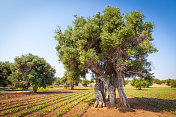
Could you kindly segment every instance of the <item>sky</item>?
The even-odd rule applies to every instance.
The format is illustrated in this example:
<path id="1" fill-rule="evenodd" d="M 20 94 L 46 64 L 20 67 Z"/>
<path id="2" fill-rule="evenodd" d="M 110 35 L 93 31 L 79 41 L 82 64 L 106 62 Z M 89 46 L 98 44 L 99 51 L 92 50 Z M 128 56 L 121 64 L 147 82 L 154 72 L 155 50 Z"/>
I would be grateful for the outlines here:
<path id="1" fill-rule="evenodd" d="M 152 71 L 155 77 L 162 80 L 170 78 L 176 79 L 176 14 L 176 0 L 0 0 L 0 61 L 7 61 L 14 62 L 14 58 L 21 55 L 31 53 L 38 56 L 43 58 L 56 69 L 56 76 L 61 77 L 64 75 L 64 67 L 62 63 L 58 61 L 58 56 L 55 48 L 58 42 L 54 38 L 55 34 L 54 32 L 58 25 L 61 26 L 62 32 L 66 29 L 68 25 L 72 25 L 73 17 L 76 14 L 80 16 L 87 17 L 92 16 L 98 12 L 102 12 L 104 8 L 108 5 L 120 8 L 122 14 L 129 13 L 131 10 L 136 11 L 143 11 L 146 17 L 145 21 L 149 21 L 154 23 L 155 27 L 153 35 L 154 40 L 153 42 L 159 51 L 156 53 L 149 55 L 148 59 L 152 64 Z"/>

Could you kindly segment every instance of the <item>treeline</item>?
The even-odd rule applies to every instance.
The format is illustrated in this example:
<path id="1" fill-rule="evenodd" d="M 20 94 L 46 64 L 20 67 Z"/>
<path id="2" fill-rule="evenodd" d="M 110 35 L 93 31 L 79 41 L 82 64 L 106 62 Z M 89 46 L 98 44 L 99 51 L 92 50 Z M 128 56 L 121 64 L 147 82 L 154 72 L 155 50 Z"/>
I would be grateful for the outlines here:
<path id="1" fill-rule="evenodd" d="M 38 87 L 42 87 L 46 88 L 47 85 L 52 85 L 55 79 L 55 75 L 56 71 L 49 63 L 47 63 L 45 59 L 29 53 L 30 54 L 19 56 L 14 58 L 14 63 L 6 62 L 0 62 L 0 85 L 1 87 L 5 87 L 16 88 L 28 89 L 29 87 L 33 87 L 33 92 L 37 92 Z"/>
<path id="2" fill-rule="evenodd" d="M 129 81 L 125 80 L 124 82 L 124 86 L 128 84 L 130 81 L 131 86 L 132 86 L 140 90 L 143 88 L 149 88 L 150 85 L 151 87 L 154 83 L 157 84 L 162 85 L 160 84 L 165 84 L 169 86 L 171 86 L 171 88 L 176 88 L 176 80 L 172 79 L 160 80 L 156 78 L 155 79 L 151 79 L 139 78 L 134 78 L 133 80 Z"/>
<path id="3" fill-rule="evenodd" d="M 74 81 L 68 77 L 65 76 L 65 75 L 62 77 L 58 77 L 55 81 L 53 85 L 53 86 L 57 86 L 55 85 L 60 86 L 61 85 L 65 88 L 66 88 L 70 87 L 72 91 L 73 88 L 74 90 L 74 86 L 78 86 L 80 84 L 85 87 L 87 87 L 90 83 L 94 83 L 94 81 L 92 78 L 90 81 L 87 79 L 80 79 L 80 78 Z"/>
<path id="4" fill-rule="evenodd" d="M 161 83 L 162 85 L 162 83 L 167 85 L 170 86 L 172 87 L 170 88 L 176 88 L 176 80 L 172 79 L 168 79 L 164 80 L 154 79 L 154 81 L 153 82 L 160 85 Z"/>

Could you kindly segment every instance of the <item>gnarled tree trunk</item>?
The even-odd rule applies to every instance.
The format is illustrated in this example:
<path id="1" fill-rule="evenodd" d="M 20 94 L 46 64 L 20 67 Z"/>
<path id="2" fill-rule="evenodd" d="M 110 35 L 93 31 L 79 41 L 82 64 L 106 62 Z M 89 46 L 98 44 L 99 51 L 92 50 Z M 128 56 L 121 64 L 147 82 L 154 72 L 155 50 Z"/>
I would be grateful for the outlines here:
<path id="1" fill-rule="evenodd" d="M 113 87 L 115 86 L 110 83 L 108 87 L 108 92 L 109 100 L 112 106 L 115 107 L 116 105 L 116 87 Z"/>
<path id="2" fill-rule="evenodd" d="M 118 76 L 117 87 L 120 99 L 120 101 L 122 105 L 123 106 L 129 108 L 130 108 L 130 104 L 129 103 L 126 95 L 123 89 L 123 79 L 124 81 L 123 75 L 120 71 L 118 74 Z"/>
<path id="3" fill-rule="evenodd" d="M 104 85 L 102 81 L 97 79 L 96 82 L 95 87 L 94 91 L 95 90 L 96 101 L 94 105 L 95 108 L 98 108 L 96 107 L 100 108 L 105 107 L 105 100 L 106 94 Z"/>
<path id="4" fill-rule="evenodd" d="M 116 88 L 118 89 L 119 97 L 120 97 L 120 101 L 123 107 L 129 108 L 130 106 L 127 98 L 125 93 L 123 89 L 123 78 L 124 80 L 123 73 L 120 71 L 115 71 L 114 76 L 113 74 L 111 78 L 107 78 L 106 75 L 104 75 L 96 77 L 96 81 L 95 90 L 96 101 L 94 106 L 97 107 L 103 108 L 101 107 L 105 106 L 105 101 L 106 93 L 105 89 L 107 89 L 108 93 L 108 97 L 110 102 L 112 106 L 116 106 Z"/>

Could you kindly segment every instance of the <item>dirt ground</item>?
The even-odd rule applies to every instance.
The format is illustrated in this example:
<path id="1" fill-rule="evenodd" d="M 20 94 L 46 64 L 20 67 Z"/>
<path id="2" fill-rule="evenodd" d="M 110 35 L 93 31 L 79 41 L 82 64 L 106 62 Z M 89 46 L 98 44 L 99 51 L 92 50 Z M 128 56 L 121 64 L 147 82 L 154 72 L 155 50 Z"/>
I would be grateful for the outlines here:
<path id="1" fill-rule="evenodd" d="M 92 103 L 88 109 L 84 112 L 79 112 L 80 109 L 84 106 L 87 101 L 91 99 L 94 95 L 93 95 L 84 101 L 77 105 L 73 108 L 63 115 L 61 116 L 64 117 L 73 117 L 75 114 L 76 112 L 79 116 L 84 117 L 176 117 L 176 115 L 169 113 L 170 112 L 160 110 L 155 107 L 149 105 L 128 96 L 128 99 L 131 106 L 131 109 L 130 109 L 126 111 L 125 112 L 123 108 L 118 108 L 119 107 L 120 103 L 119 97 L 117 91 L 117 104 L 116 106 L 117 108 L 111 107 L 110 106 L 109 102 L 105 102 L 107 106 L 103 108 L 94 108 L 93 106 L 94 102 Z M 13 105 L 13 103 L 22 101 L 27 102 L 31 100 L 35 97 L 39 97 L 39 100 L 43 95 L 45 98 L 43 100 L 50 100 L 50 95 L 55 96 L 59 95 L 60 96 L 64 96 L 71 95 L 72 93 L 85 91 L 89 89 L 90 87 L 85 88 L 81 87 L 81 88 L 74 90 L 57 89 L 56 91 L 46 92 L 39 92 L 36 94 L 29 93 L 9 94 L 1 94 L 0 97 L 1 98 L 0 100 L 1 104 L 2 102 L 6 103 L 11 102 Z M 61 103 L 57 103 L 55 104 L 47 107 L 39 111 L 36 111 L 32 113 L 30 113 L 24 116 L 38 115 L 38 113 L 43 111 L 53 106 L 56 106 Z M 50 117 L 54 115 L 57 115 L 57 112 L 61 109 L 65 108 L 67 105 L 52 111 L 43 117 Z M 12 116 L 13 114 L 3 116 Z M 47 99 L 46 98 L 49 96 L 49 98 Z"/>
<path id="2" fill-rule="evenodd" d="M 121 112 L 118 110 L 122 110 L 124 109 L 120 109 L 118 108 L 119 106 L 119 97 L 117 94 L 117 100 L 116 98 L 117 104 L 117 108 L 113 107 L 115 108 L 112 108 L 110 107 L 108 102 L 106 103 L 107 107 L 103 108 L 94 108 L 93 106 L 93 102 L 92 104 L 86 111 L 83 116 L 84 117 L 176 117 L 176 115 L 169 113 L 170 112 L 160 110 L 154 107 L 139 101 L 135 99 L 128 96 L 127 95 L 130 105 L 131 105 L 131 109 L 126 111 L 127 112 Z"/>

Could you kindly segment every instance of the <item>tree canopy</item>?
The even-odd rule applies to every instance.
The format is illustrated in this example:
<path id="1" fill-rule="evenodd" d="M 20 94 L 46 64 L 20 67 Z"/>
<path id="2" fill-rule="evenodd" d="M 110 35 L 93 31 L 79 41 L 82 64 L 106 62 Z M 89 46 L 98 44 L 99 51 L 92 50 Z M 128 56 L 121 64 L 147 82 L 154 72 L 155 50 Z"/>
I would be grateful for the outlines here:
<path id="1" fill-rule="evenodd" d="M 5 87 L 6 87 L 6 86 L 11 84 L 11 82 L 7 79 L 10 74 L 12 73 L 11 70 L 10 66 L 13 64 L 11 63 L 7 61 L 8 62 L 0 62 L 0 86 Z"/>
<path id="2" fill-rule="evenodd" d="M 12 73 L 8 78 L 11 82 L 12 83 L 12 87 L 19 88 L 24 88 L 22 89 L 28 88 L 31 86 L 33 87 L 33 91 L 36 92 L 38 87 L 46 87 L 46 85 L 51 85 L 53 82 L 55 78 L 54 76 L 56 71 L 55 70 L 51 65 L 44 60 L 44 58 L 41 58 L 37 56 L 33 55 L 29 53 L 30 54 L 20 56 L 15 58 L 14 61 L 15 61 L 13 65 L 12 66 Z"/>
<path id="3" fill-rule="evenodd" d="M 73 22 L 73 26 L 69 26 L 63 33 L 59 27 L 55 30 L 56 34 L 55 38 L 58 42 L 57 49 L 59 55 L 59 59 L 64 65 L 68 69 L 77 69 L 77 71 L 85 73 L 89 69 L 96 75 L 97 79 L 105 82 L 109 88 L 109 94 L 115 95 L 114 88 L 118 88 L 119 95 L 122 103 L 126 106 L 128 106 L 127 102 L 128 101 L 124 102 L 126 96 L 123 90 L 123 83 L 124 77 L 137 76 L 144 77 L 149 75 L 150 68 L 150 64 L 147 60 L 147 57 L 150 53 L 157 52 L 157 50 L 152 42 L 153 41 L 152 34 L 154 26 L 152 22 L 144 22 L 145 17 L 142 11 L 132 11 L 124 15 L 120 13 L 120 9 L 109 6 L 107 6 L 102 13 L 98 12 L 93 16 L 86 19 L 84 17 L 75 15 L 75 19 Z M 114 96 L 111 100 L 111 96 L 110 95 L 110 102 L 115 101 Z M 98 91 L 101 88 L 97 88 Z"/>

